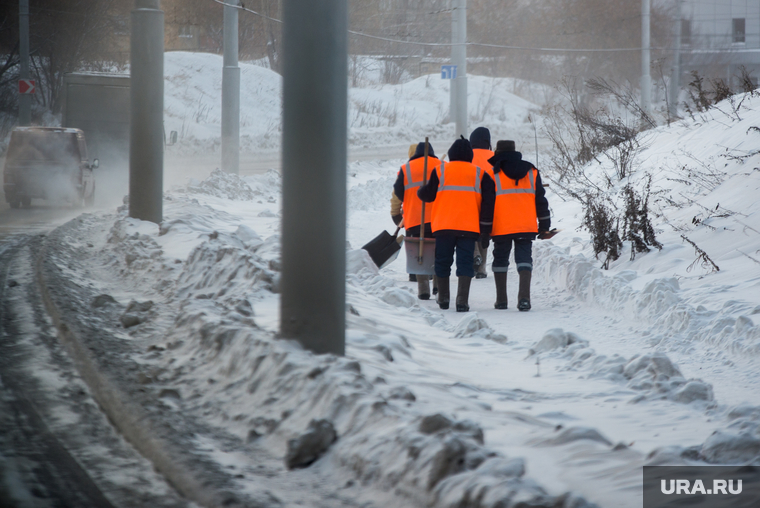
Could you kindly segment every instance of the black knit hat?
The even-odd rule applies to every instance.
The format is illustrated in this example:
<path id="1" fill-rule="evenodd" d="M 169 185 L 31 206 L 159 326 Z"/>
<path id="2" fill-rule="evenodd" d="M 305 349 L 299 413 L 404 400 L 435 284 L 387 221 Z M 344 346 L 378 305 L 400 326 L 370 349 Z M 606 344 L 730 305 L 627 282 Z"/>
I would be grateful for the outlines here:
<path id="1" fill-rule="evenodd" d="M 511 140 L 499 140 L 497 143 L 495 153 L 504 152 L 512 152 L 516 151 L 515 141 Z"/>
<path id="2" fill-rule="evenodd" d="M 473 149 L 482 149 L 491 150 L 491 137 L 489 129 L 485 127 L 479 127 L 474 129 L 470 135 L 469 140 Z"/>
<path id="3" fill-rule="evenodd" d="M 417 146 L 414 154 L 412 158 L 424 157 L 425 142 L 420 142 Z M 432 144 L 428 143 L 428 156 L 435 157 L 435 155 Z"/>
<path id="4" fill-rule="evenodd" d="M 459 161 L 472 162 L 473 156 L 472 148 L 469 141 L 462 136 L 453 143 L 448 151 L 449 161 Z"/>

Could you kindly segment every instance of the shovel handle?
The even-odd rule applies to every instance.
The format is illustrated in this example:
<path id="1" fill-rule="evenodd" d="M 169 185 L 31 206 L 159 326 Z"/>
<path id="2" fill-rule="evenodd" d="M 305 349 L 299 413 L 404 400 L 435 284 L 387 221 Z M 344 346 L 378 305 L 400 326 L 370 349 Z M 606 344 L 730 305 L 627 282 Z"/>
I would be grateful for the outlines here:
<path id="1" fill-rule="evenodd" d="M 418 257 L 418 263 L 422 265 L 423 259 L 423 250 L 425 235 L 425 205 L 427 204 L 423 202 L 421 208 L 420 238 Z M 428 154 L 429 156 L 429 138 L 425 138 L 424 154 L 423 177 L 423 186 L 427 184 Z"/>

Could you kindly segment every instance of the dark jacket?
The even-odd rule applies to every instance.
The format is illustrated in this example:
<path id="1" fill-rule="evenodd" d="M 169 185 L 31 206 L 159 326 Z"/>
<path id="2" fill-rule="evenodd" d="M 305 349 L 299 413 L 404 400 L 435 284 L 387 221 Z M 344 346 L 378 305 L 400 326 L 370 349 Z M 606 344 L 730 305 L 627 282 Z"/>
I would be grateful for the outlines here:
<path id="1" fill-rule="evenodd" d="M 493 166 L 495 176 L 499 178 L 499 173 L 503 173 L 507 177 L 516 181 L 516 182 L 527 176 L 529 170 L 536 167 L 530 162 L 522 160 L 522 153 L 515 151 L 503 151 L 494 155 L 489 161 Z M 545 196 L 545 191 L 542 184 L 540 174 L 536 168 L 536 187 L 535 200 L 539 231 L 548 231 L 551 227 L 551 220 L 548 202 Z M 500 235 L 500 236 L 512 238 L 536 238 L 536 233 L 518 233 L 507 235 Z M 485 195 L 487 184 L 490 188 L 487 192 L 493 192 L 495 198 L 495 182 L 489 178 L 488 181 L 483 183 L 483 192 Z M 491 204 L 490 218 L 493 219 L 493 201 Z M 490 227 L 487 232 L 490 234 Z"/>
<path id="2" fill-rule="evenodd" d="M 492 223 L 495 194 L 495 184 L 488 174 L 483 169 L 481 184 L 481 198 L 480 223 L 481 232 L 486 227 L 490 230 Z M 461 161 L 472 162 L 473 154 L 469 141 L 465 139 L 458 139 L 448 151 L 449 161 Z M 428 203 L 434 201 L 436 197 L 439 185 L 439 181 L 438 170 L 433 171 L 427 184 L 419 189 L 417 193 L 419 198 L 423 201 Z M 445 235 L 476 238 L 480 235 L 469 231 L 453 230 L 440 230 L 435 233 L 435 236 L 441 236 Z M 490 187 L 490 191 L 486 192 L 484 187 Z M 486 182 L 491 182 L 489 186 Z"/>

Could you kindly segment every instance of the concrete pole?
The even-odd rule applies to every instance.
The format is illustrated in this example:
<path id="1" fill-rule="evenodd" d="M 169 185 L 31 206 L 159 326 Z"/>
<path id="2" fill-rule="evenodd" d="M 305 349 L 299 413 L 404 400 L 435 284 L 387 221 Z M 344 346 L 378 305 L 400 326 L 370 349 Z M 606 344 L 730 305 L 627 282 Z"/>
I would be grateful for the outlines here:
<path id="1" fill-rule="evenodd" d="M 135 0 L 135 8 L 131 14 L 130 65 L 130 88 L 131 112 L 130 134 L 129 213 L 131 217 L 160 224 L 162 220 L 163 174 L 163 150 L 164 46 L 164 14 L 160 9 L 158 0 Z"/>
<path id="2" fill-rule="evenodd" d="M 222 96 L 222 124 L 221 128 L 222 156 L 222 171 L 235 174 L 239 174 L 240 86 L 240 69 L 238 65 L 238 9 L 232 6 L 239 6 L 239 0 L 227 0 L 224 9 L 224 25 L 223 29 L 224 45 Z"/>
<path id="3" fill-rule="evenodd" d="M 642 58 L 641 95 L 641 108 L 646 115 L 651 115 L 651 101 L 650 50 L 650 8 L 651 0 L 642 0 Z"/>
<path id="4" fill-rule="evenodd" d="M 455 136 L 464 135 L 467 139 L 469 136 L 468 128 L 467 85 L 467 64 L 466 60 L 467 52 L 466 48 L 467 32 L 467 0 L 458 0 L 458 6 L 456 12 L 456 17 L 458 18 L 457 43 L 456 47 L 457 57 L 456 100 L 457 104 L 456 111 L 456 129 Z"/>
<path id="5" fill-rule="evenodd" d="M 458 61 L 457 43 L 459 39 L 458 34 L 458 23 L 457 8 L 458 0 L 451 0 L 452 4 L 451 23 L 452 21 L 451 38 L 451 65 L 457 65 Z M 451 122 L 456 123 L 457 119 L 457 94 L 456 89 L 457 83 L 455 79 L 449 79 L 450 89 L 450 112 L 449 116 Z"/>
<path id="6" fill-rule="evenodd" d="M 281 337 L 298 340 L 306 349 L 318 353 L 345 354 L 346 200 L 347 128 L 347 41 L 348 17 L 347 0 L 283 0 L 283 177 L 282 258 L 280 326 Z"/>
<path id="7" fill-rule="evenodd" d="M 19 0 L 19 31 L 20 79 L 30 79 L 30 55 L 29 32 L 29 0 Z M 29 94 L 19 94 L 19 113 L 18 122 L 19 126 L 27 126 L 31 125 L 31 104 L 32 96 Z"/>
<path id="8" fill-rule="evenodd" d="M 674 42 L 673 65 L 669 91 L 669 114 L 671 118 L 676 117 L 678 112 L 678 99 L 680 91 L 681 61 L 681 37 L 682 19 L 681 0 L 676 0 L 676 12 Z"/>

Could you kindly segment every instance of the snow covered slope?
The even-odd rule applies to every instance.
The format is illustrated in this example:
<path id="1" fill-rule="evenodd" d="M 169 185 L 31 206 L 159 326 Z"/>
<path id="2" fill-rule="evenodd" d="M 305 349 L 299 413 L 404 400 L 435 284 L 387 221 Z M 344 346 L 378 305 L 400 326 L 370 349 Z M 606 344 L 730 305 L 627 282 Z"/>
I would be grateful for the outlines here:
<path id="1" fill-rule="evenodd" d="M 434 139 L 440 137 L 448 144 L 453 132 L 453 125 L 446 122 L 450 102 L 449 82 L 436 75 L 430 75 L 397 85 L 370 84 L 349 90 L 349 143 L 358 146 L 380 146 L 410 143 L 428 136 Z M 221 100 L 222 56 L 204 53 L 168 52 L 165 56 L 165 127 L 167 132 L 178 131 L 179 145 L 168 149 L 190 153 L 219 148 L 221 129 Z M 252 63 L 241 62 L 241 83 L 240 118 L 241 149 L 245 151 L 279 147 L 281 138 L 281 75 Z M 472 126 L 490 125 L 495 137 L 508 137 L 533 147 L 534 128 L 528 121 L 528 115 L 539 107 L 511 93 L 520 84 L 514 79 L 470 76 L 468 84 L 469 111 Z"/>

